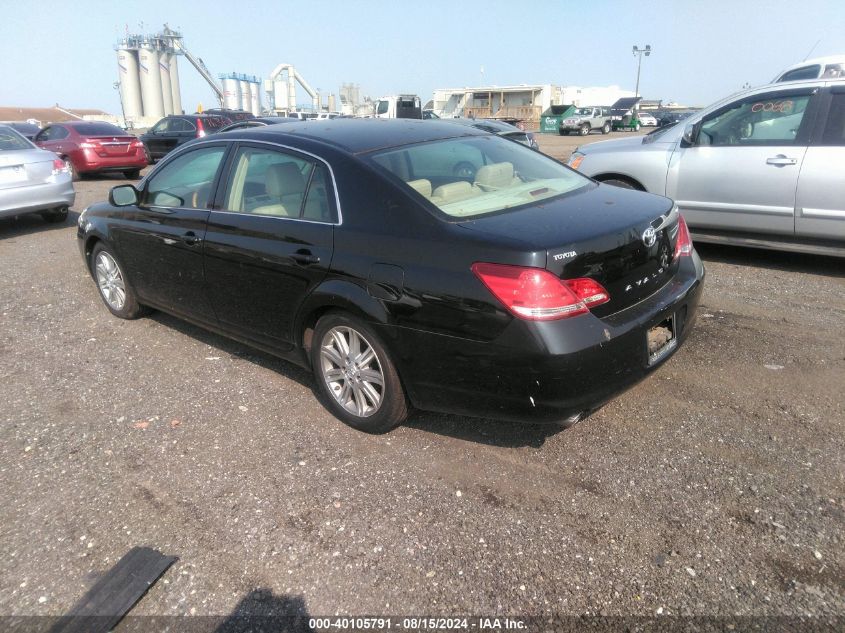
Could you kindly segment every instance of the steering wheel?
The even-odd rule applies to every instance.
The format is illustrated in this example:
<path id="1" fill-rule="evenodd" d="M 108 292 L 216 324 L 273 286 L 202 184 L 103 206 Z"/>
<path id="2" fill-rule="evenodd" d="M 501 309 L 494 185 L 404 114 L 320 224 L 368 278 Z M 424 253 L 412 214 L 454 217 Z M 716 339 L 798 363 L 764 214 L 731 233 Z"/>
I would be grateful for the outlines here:
<path id="1" fill-rule="evenodd" d="M 465 179 L 472 183 L 475 180 L 476 170 L 475 166 L 471 163 L 467 161 L 462 161 L 454 165 L 453 170 L 453 175 L 462 179 Z"/>

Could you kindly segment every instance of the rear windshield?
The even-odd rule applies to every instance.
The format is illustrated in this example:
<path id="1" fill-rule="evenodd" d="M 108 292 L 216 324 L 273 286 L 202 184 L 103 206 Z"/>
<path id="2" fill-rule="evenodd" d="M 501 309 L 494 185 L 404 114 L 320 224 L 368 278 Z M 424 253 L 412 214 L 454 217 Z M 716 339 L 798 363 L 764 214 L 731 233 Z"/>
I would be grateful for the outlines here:
<path id="1" fill-rule="evenodd" d="M 73 127 L 80 135 L 87 136 L 124 136 L 128 134 L 125 131 L 115 125 L 103 122 L 76 123 Z"/>
<path id="2" fill-rule="evenodd" d="M 8 126 L 4 126 L 0 125 L 0 151 L 10 151 L 32 149 L 34 145 L 14 129 Z"/>
<path id="3" fill-rule="evenodd" d="M 497 136 L 449 139 L 372 153 L 372 160 L 382 169 L 397 177 L 416 195 L 421 196 L 447 215 L 456 218 L 472 218 L 526 205 L 531 205 L 565 194 L 588 184 L 589 180 L 555 161 L 522 145 Z"/>

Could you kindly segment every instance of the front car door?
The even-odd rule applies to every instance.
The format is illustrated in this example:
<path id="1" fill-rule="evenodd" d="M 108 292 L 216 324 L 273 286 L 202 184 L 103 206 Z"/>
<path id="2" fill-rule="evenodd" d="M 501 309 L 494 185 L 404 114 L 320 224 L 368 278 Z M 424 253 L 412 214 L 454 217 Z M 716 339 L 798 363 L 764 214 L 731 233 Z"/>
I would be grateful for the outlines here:
<path id="1" fill-rule="evenodd" d="M 816 88 L 771 91 L 744 97 L 705 116 L 697 125 L 691 147 L 682 140 L 672 155 L 667 176 L 666 195 L 675 200 L 691 228 L 794 236 L 795 191 L 814 117 Z"/>
<path id="2" fill-rule="evenodd" d="M 845 86 L 839 85 L 822 94 L 822 103 L 819 113 L 819 123 L 805 156 L 798 182 L 796 206 L 796 237 L 826 240 L 845 241 Z"/>
<path id="3" fill-rule="evenodd" d="M 214 196 L 228 145 L 217 143 L 200 146 L 180 154 L 159 167 L 144 184 L 139 205 L 124 209 L 122 220 L 114 229 L 114 235 L 127 275 L 141 301 L 173 313 L 214 325 L 216 320 L 205 290 L 202 255 L 209 207 Z"/>
<path id="4" fill-rule="evenodd" d="M 267 347 L 285 350 L 294 346 L 293 322 L 300 305 L 311 291 L 327 275 L 333 252 L 333 231 L 339 217 L 332 174 L 329 165 L 316 157 L 266 144 L 243 142 L 233 153 L 228 163 L 226 185 L 221 191 L 209 219 L 205 247 L 205 272 L 211 301 L 222 327 Z"/>

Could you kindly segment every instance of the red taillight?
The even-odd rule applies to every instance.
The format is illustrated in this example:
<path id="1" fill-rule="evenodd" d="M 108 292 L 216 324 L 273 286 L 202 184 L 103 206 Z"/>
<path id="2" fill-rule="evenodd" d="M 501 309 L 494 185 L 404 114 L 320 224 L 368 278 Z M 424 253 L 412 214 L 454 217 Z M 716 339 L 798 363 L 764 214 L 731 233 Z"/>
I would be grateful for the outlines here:
<path id="1" fill-rule="evenodd" d="M 201 119 L 197 119 L 197 138 L 201 138 L 206 136 L 206 133 L 204 127 L 203 122 Z"/>
<path id="2" fill-rule="evenodd" d="M 674 258 L 678 258 L 680 256 L 690 256 L 692 251 L 693 246 L 687 225 L 682 215 L 679 215 L 678 226 L 678 233 L 675 251 Z"/>
<path id="3" fill-rule="evenodd" d="M 143 142 L 139 140 L 132 140 L 130 143 L 130 147 L 136 149 L 143 148 Z"/>
<path id="4" fill-rule="evenodd" d="M 487 263 L 476 263 L 471 267 L 474 273 L 494 295 L 501 302 L 514 314 L 523 319 L 540 321 L 560 319 L 586 313 L 590 307 L 609 301 L 609 295 L 600 284 L 590 279 L 562 280 L 544 269 Z"/>

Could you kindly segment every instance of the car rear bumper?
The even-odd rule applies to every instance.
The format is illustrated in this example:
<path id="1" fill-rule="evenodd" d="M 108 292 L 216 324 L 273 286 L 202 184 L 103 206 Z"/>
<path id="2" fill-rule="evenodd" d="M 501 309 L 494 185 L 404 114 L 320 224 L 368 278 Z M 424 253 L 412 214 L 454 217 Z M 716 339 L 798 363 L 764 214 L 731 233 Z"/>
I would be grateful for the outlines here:
<path id="1" fill-rule="evenodd" d="M 72 182 L 68 176 L 64 176 L 60 181 L 0 190 L 0 217 L 7 217 L 57 208 L 66 206 L 71 207 L 75 200 L 75 193 Z"/>
<path id="2" fill-rule="evenodd" d="M 692 256 L 684 259 L 675 278 L 654 294 L 628 309 L 601 319 L 590 314 L 552 322 L 530 322 L 515 320 L 495 342 L 485 343 L 403 328 L 400 336 L 389 326 L 383 328 L 384 337 L 398 348 L 397 361 L 400 374 L 414 406 L 421 409 L 531 423 L 552 423 L 564 421 L 575 415 L 590 412 L 641 380 L 679 349 L 693 325 L 704 279 L 704 267 L 695 251 Z M 647 330 L 667 320 L 674 319 L 677 347 L 653 365 L 648 365 Z"/>
<path id="3" fill-rule="evenodd" d="M 142 169 L 147 166 L 148 162 L 143 147 L 133 154 L 120 156 L 100 156 L 88 150 L 83 156 L 78 157 L 74 157 L 74 165 L 78 172 L 83 173 L 122 171 L 137 169 Z"/>

